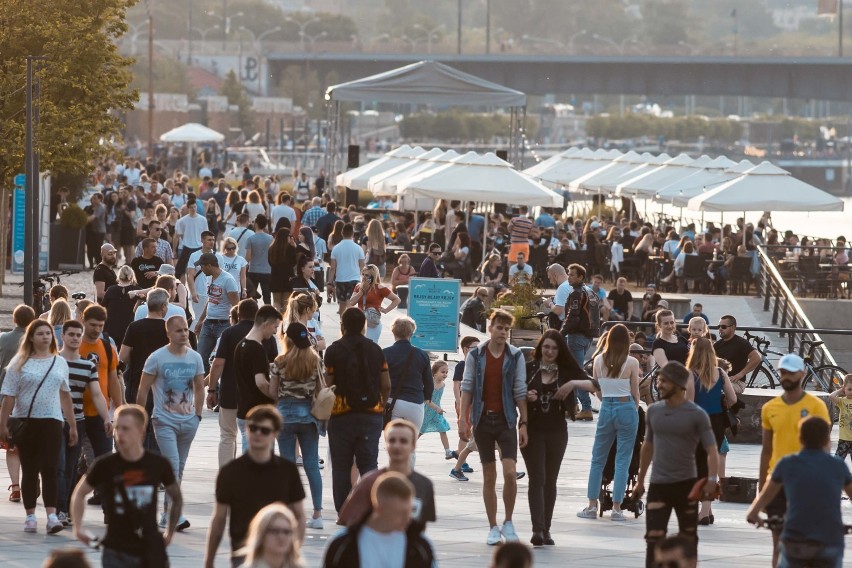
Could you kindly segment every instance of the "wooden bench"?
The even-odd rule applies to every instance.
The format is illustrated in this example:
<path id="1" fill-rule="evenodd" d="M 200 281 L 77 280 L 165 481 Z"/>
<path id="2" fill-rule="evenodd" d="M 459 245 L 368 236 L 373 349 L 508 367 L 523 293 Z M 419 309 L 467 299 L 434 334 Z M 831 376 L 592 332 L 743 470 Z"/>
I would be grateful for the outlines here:
<path id="1" fill-rule="evenodd" d="M 737 415 L 740 420 L 737 436 L 728 436 L 729 443 L 746 444 L 762 444 L 761 408 L 770 400 L 782 394 L 784 390 L 778 389 L 770 389 L 748 388 L 737 398 L 746 405 Z M 820 398 L 830 410 L 828 393 L 813 391 L 808 392 Z"/>

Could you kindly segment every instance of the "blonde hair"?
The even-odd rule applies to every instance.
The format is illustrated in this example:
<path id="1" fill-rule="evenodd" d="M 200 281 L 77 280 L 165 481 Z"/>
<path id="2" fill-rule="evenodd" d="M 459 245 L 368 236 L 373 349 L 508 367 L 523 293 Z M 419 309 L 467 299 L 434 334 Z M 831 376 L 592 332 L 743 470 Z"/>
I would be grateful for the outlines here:
<path id="1" fill-rule="evenodd" d="M 234 238 L 230 237 L 226 237 L 222 242 L 221 248 L 221 252 L 224 253 L 227 245 L 232 243 L 236 248 L 235 251 L 235 256 L 239 251 L 239 244 Z"/>
<path id="2" fill-rule="evenodd" d="M 260 566 L 263 560 L 264 548 L 264 542 L 267 532 L 274 521 L 283 517 L 289 524 L 292 531 L 290 540 L 291 546 L 286 555 L 284 567 L 293 568 L 301 568 L 305 566 L 301 553 L 300 544 L 297 533 L 298 525 L 295 516 L 288 507 L 280 503 L 274 503 L 264 507 L 255 515 L 250 524 L 245 546 L 240 552 L 245 554 L 245 566 L 251 567 Z"/>
<path id="3" fill-rule="evenodd" d="M 306 382 L 313 379 L 317 372 L 318 365 L 320 361 L 319 356 L 313 347 L 303 348 L 298 348 L 289 337 L 285 335 L 283 340 L 284 352 L 276 357 L 275 363 L 285 377 L 291 381 Z"/>
<path id="4" fill-rule="evenodd" d="M 286 324 L 300 322 L 300 316 L 304 314 L 313 314 L 317 309 L 317 303 L 312 294 L 301 293 L 292 295 L 288 300 L 286 309 L 283 316 L 283 324 L 281 330 L 282 334 Z M 279 335 L 279 338 L 283 341 L 283 335 Z"/>
<path id="5" fill-rule="evenodd" d="M 706 390 L 710 390 L 714 385 L 718 377 L 718 364 L 712 342 L 709 339 L 701 337 L 695 341 L 686 362 L 686 367 L 694 372 L 698 377 L 701 384 Z"/>
<path id="6" fill-rule="evenodd" d="M 380 273 L 378 267 L 374 264 L 366 264 L 363 270 L 368 271 L 374 279 L 370 288 L 375 287 L 377 288 L 380 287 L 381 279 Z M 367 291 L 362 288 L 362 292 L 366 293 Z"/>
<path id="7" fill-rule="evenodd" d="M 20 343 L 19 348 L 15 356 L 16 361 L 15 368 L 19 373 L 24 365 L 34 352 L 32 341 L 36 331 L 41 327 L 46 327 L 50 330 L 51 342 L 49 352 L 55 356 L 58 352 L 56 339 L 53 327 L 48 321 L 40 319 L 36 319 L 27 326 L 25 334 Z"/>
<path id="8" fill-rule="evenodd" d="M 704 330 L 704 334 L 705 335 L 701 336 L 709 339 L 710 335 L 708 327 L 706 322 L 703 318 L 699 317 L 692 317 L 688 323 L 688 327 L 691 327 L 693 323 L 699 323 Z"/>
<path id="9" fill-rule="evenodd" d="M 51 306 L 47 320 L 52 326 L 61 326 L 67 321 L 72 319 L 72 313 L 69 303 L 63 299 L 57 299 Z"/>
<path id="10" fill-rule="evenodd" d="M 377 219 L 372 219 L 369 223 L 366 230 L 367 240 L 367 245 L 368 249 L 378 249 L 381 253 L 385 251 L 386 242 L 384 230 L 381 222 Z"/>
<path id="11" fill-rule="evenodd" d="M 119 269 L 118 274 L 118 280 L 125 283 L 136 284 L 135 274 L 132 268 L 128 265 L 124 265 Z"/>
<path id="12" fill-rule="evenodd" d="M 672 311 L 668 309 L 662 309 L 657 312 L 655 316 L 655 330 L 658 337 L 660 337 L 662 327 L 661 323 L 663 318 L 671 316 L 671 317 L 675 317 Z"/>

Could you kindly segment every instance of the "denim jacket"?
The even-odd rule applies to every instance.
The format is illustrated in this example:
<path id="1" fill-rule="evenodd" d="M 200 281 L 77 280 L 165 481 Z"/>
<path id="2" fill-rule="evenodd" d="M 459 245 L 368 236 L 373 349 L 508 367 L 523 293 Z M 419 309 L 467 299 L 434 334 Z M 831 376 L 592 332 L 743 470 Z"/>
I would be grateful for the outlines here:
<path id="1" fill-rule="evenodd" d="M 505 354 L 503 367 L 502 398 L 505 416 L 510 429 L 516 427 L 518 418 L 516 401 L 526 400 L 527 391 L 526 380 L 526 364 L 522 352 L 514 346 L 507 344 Z M 486 352 L 490 339 L 476 348 L 470 350 L 465 361 L 465 368 L 461 388 L 462 392 L 472 392 L 471 424 L 477 426 L 482 413 L 483 405 L 482 396 L 483 392 Z"/>

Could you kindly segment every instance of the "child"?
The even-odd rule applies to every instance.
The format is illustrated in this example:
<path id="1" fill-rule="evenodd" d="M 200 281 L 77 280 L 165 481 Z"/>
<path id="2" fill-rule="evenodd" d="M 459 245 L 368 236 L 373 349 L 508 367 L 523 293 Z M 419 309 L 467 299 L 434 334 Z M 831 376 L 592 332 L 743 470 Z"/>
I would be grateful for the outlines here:
<path id="1" fill-rule="evenodd" d="M 431 401 L 425 402 L 425 412 L 420 434 L 431 432 L 439 432 L 442 444 L 445 450 L 445 458 L 449 460 L 454 458 L 453 452 L 450 448 L 447 433 L 450 429 L 449 422 L 443 417 L 444 412 L 440 405 L 441 400 L 444 390 L 445 382 L 449 372 L 448 364 L 443 361 L 436 361 L 432 366 L 432 371 L 434 388 Z"/>
<path id="2" fill-rule="evenodd" d="M 831 401 L 838 407 L 839 415 L 839 440 L 835 455 L 845 462 L 846 457 L 852 455 L 852 374 L 845 376 L 842 388 L 835 391 L 830 394 Z"/>
<path id="3" fill-rule="evenodd" d="M 454 370 L 453 383 L 453 389 L 455 400 L 455 405 L 456 415 L 458 416 L 460 412 L 461 396 L 461 386 L 465 365 L 465 360 L 469 351 L 479 345 L 480 341 L 476 336 L 466 336 L 461 339 L 460 345 L 462 353 L 462 360 L 458 362 Z M 475 470 L 469 466 L 465 460 L 475 446 L 472 440 L 465 440 L 459 437 L 458 451 L 453 453 L 453 458 L 459 458 L 457 464 L 450 472 L 450 476 L 461 481 L 466 481 L 469 479 L 463 473 L 471 473 Z"/>

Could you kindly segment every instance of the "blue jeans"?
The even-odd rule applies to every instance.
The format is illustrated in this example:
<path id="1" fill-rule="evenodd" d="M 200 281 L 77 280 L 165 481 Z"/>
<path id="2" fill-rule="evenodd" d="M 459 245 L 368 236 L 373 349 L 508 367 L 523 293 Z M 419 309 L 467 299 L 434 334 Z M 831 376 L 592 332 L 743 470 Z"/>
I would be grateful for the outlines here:
<path id="1" fill-rule="evenodd" d="M 379 440 L 382 432 L 383 419 L 381 414 L 350 412 L 346 414 L 331 417 L 328 424 L 329 447 L 332 467 L 333 498 L 336 510 L 339 512 L 352 487 L 351 482 L 351 466 L 355 463 L 361 475 L 377 469 L 378 451 Z"/>
<path id="2" fill-rule="evenodd" d="M 195 416 L 187 420 L 173 421 L 166 421 L 155 417 L 152 421 L 154 425 L 154 430 L 161 455 L 169 461 L 178 483 L 180 483 L 192 442 L 198 429 L 200 422 Z M 167 512 L 170 500 L 167 493 L 164 496 L 164 505 Z"/>
<path id="3" fill-rule="evenodd" d="M 248 449 L 248 445 L 246 431 L 246 425 L 247 421 L 245 419 L 241 419 L 237 418 L 237 423 L 238 427 L 241 437 L 241 442 L 242 454 L 247 453 Z"/>
<path id="4" fill-rule="evenodd" d="M 585 362 L 585 357 L 592 343 L 592 338 L 581 334 L 568 334 L 565 337 L 569 350 L 582 369 Z M 582 410 L 591 410 L 591 399 L 589 393 L 583 390 L 578 389 L 575 391 L 581 406 Z"/>
<path id="5" fill-rule="evenodd" d="M 319 431 L 310 413 L 311 399 L 280 399 L 278 403 L 279 410 L 284 418 L 284 424 L 278 436 L 279 454 L 284 458 L 294 462 L 296 458 L 295 447 L 297 439 L 301 449 L 303 464 L 310 488 L 314 512 L 322 510 L 322 478 L 319 467 L 318 445 L 319 441 Z"/>
<path id="6" fill-rule="evenodd" d="M 76 485 L 77 479 L 76 475 L 78 463 L 82 452 L 83 442 L 86 434 L 85 421 L 80 420 L 76 422 L 78 437 L 78 443 L 74 446 L 69 446 L 69 427 L 67 423 L 63 425 L 64 437 L 64 441 L 60 445 L 60 450 L 58 464 L 58 487 L 57 508 L 59 512 L 70 512 L 70 496 L 73 489 Z"/>
<path id="7" fill-rule="evenodd" d="M 231 326 L 227 320 L 220 322 L 214 323 L 209 320 L 205 320 L 198 338 L 198 352 L 201 356 L 204 363 L 205 374 L 209 373 L 210 367 L 209 359 L 218 339 L 222 333 Z"/>
<path id="8" fill-rule="evenodd" d="M 841 568 L 843 564 L 844 546 L 825 546 L 815 555 L 804 561 L 796 559 L 789 558 L 787 549 L 785 547 L 785 543 L 782 539 L 778 545 L 779 556 L 777 568 L 805 568 L 809 566 L 818 566 L 821 568 Z"/>
<path id="9" fill-rule="evenodd" d="M 622 503 L 627 483 L 628 471 L 633 452 L 639 421 L 637 409 L 633 401 L 621 402 L 604 398 L 599 413 L 588 483 L 587 496 L 590 500 L 599 498 L 602 482 L 603 472 L 613 443 L 617 441 L 614 478 L 612 494 L 614 503 Z"/>

